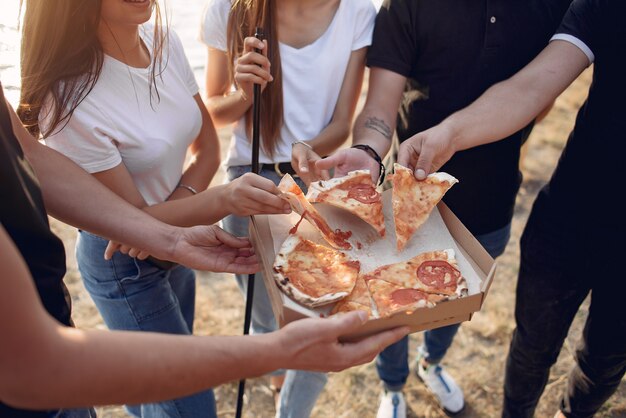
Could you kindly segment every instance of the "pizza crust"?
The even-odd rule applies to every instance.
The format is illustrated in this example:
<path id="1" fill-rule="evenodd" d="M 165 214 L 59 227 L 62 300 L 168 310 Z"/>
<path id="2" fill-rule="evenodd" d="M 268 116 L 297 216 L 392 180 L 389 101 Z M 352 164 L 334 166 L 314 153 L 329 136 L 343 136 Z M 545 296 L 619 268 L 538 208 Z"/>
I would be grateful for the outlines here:
<path id="1" fill-rule="evenodd" d="M 275 282 L 282 291 L 303 305 L 313 308 L 326 305 L 342 299 L 349 295 L 355 285 L 360 265 L 357 261 L 349 260 L 345 253 L 315 244 L 296 235 L 290 235 L 283 244 L 275 260 L 273 268 Z M 322 294 L 316 294 L 318 289 L 324 289 L 330 287 L 335 289 Z M 307 250 L 311 247 L 315 250 Z"/>
<path id="2" fill-rule="evenodd" d="M 340 177 L 332 178 L 328 180 L 323 180 L 312 182 L 309 186 L 308 192 L 306 196 L 310 201 L 317 198 L 321 192 L 327 191 L 340 185 L 353 178 L 358 177 L 362 175 L 366 175 L 371 177 L 369 170 L 355 170 L 349 172 L 346 176 Z"/>

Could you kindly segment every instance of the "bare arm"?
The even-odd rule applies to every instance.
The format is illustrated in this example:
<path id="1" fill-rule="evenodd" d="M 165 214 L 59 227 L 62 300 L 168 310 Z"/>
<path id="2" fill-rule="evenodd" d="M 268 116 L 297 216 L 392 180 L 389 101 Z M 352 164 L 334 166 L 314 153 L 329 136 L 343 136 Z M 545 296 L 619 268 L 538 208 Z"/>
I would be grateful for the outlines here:
<path id="1" fill-rule="evenodd" d="M 209 185 L 219 167 L 220 161 L 220 147 L 218 137 L 213 123 L 199 94 L 195 94 L 194 98 L 200 110 L 202 117 L 202 125 L 201 130 L 198 136 L 191 145 L 189 150 L 192 152 L 191 160 L 181 179 L 181 183 L 192 187 L 198 191 L 205 190 Z M 188 196 L 191 192 L 183 188 L 179 188 L 171 194 L 170 199 L 175 199 Z"/>
<path id="2" fill-rule="evenodd" d="M 354 123 L 353 144 L 366 144 L 374 148 L 382 158 L 387 154 L 391 146 L 391 141 L 396 124 L 398 110 L 406 82 L 406 77 L 385 69 L 374 67 L 370 73 L 369 89 L 365 106 Z"/>
<path id="3" fill-rule="evenodd" d="M 588 58 L 579 48 L 568 42 L 557 40 L 551 42 L 535 59 L 511 78 L 493 86 L 471 105 L 445 119 L 441 124 L 414 136 L 401 145 L 398 159 L 399 163 L 415 169 L 416 175 L 420 179 L 440 167 L 457 151 L 496 141 L 506 137 L 525 126 L 553 101 L 589 64 Z"/>
<path id="4" fill-rule="evenodd" d="M 334 152 L 343 144 L 350 134 L 350 128 L 362 86 L 367 48 L 362 48 L 351 53 L 338 98 L 331 121 L 317 136 L 311 139 L 299 137 L 312 147 L 311 149 L 303 145 L 295 145 L 292 154 L 292 166 L 307 183 L 321 176 L 327 177 L 326 173 L 316 172 L 314 163 L 319 160 L 321 156 L 325 156 Z"/>
<path id="5" fill-rule="evenodd" d="M 391 146 L 391 141 L 396 123 L 397 113 L 406 81 L 404 76 L 385 69 L 373 67 L 370 71 L 368 93 L 365 106 L 355 121 L 353 135 L 353 144 L 365 144 L 373 147 L 382 158 L 387 154 Z M 379 165 L 370 156 L 367 152 L 357 149 L 346 149 L 338 152 L 332 156 L 318 162 L 317 167 L 321 169 L 329 169 L 335 167 L 335 176 L 342 176 L 353 170 L 362 169 L 369 169 L 375 182 L 378 177 Z"/>
<path id="6" fill-rule="evenodd" d="M 237 59 L 234 77 L 238 87 L 236 91 L 231 91 L 227 52 L 208 47 L 208 59 L 206 69 L 206 92 L 207 100 L 206 105 L 209 112 L 218 127 L 222 127 L 237 121 L 245 114 L 252 104 L 254 82 L 260 84 L 262 89 L 273 79 L 270 73 L 270 63 L 267 57 L 267 41 L 262 42 L 253 37 L 249 37 L 244 40 L 244 50 L 242 56 Z M 262 53 L 255 52 L 255 48 L 261 49 Z"/>
<path id="7" fill-rule="evenodd" d="M 243 216 L 260 213 L 289 213 L 290 209 L 288 203 L 278 197 L 279 190 L 272 181 L 254 174 L 249 173 L 227 184 L 211 187 L 197 194 L 182 198 L 172 199 L 150 206 L 146 204 L 135 185 L 126 167 L 122 163 L 112 169 L 93 174 L 98 180 L 127 201 L 154 217 L 168 224 L 180 226 L 189 226 L 215 223 L 227 215 L 232 214 Z"/>
<path id="8" fill-rule="evenodd" d="M 355 330 L 364 322 L 364 316 L 353 313 L 334 319 L 311 319 L 299 321 L 277 332 L 260 336 L 234 337 L 200 337 L 128 332 L 86 331 L 64 327 L 47 315 L 38 298 L 26 265 L 4 229 L 0 226 L 0 310 L 0 371 L 0 400 L 16 407 L 40 409 L 93 405 L 150 402 L 179 397 L 243 377 L 258 376 L 280 367 L 321 371 L 335 371 L 372 360 L 376 353 L 406 334 L 406 328 L 388 331 L 353 344 L 338 343 L 338 336 Z"/>

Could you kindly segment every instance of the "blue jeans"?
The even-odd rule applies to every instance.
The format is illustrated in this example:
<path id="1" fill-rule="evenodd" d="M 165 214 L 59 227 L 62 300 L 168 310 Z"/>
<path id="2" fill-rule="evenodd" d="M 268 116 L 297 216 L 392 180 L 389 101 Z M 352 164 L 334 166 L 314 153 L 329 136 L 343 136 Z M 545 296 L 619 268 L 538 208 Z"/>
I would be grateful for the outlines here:
<path id="1" fill-rule="evenodd" d="M 117 252 L 109 262 L 102 257 L 108 240 L 81 230 L 76 247 L 76 256 L 79 269 L 85 285 L 109 329 L 118 330 L 143 331 L 190 335 L 193 330 L 195 299 L 195 276 L 193 271 L 179 264 L 165 271 L 149 262 L 135 259 Z M 191 396 L 158 403 L 127 406 L 128 411 L 133 415 L 143 417 L 216 417 L 216 412 L 214 396 L 211 389 Z"/>
<path id="2" fill-rule="evenodd" d="M 408 336 L 383 350 L 377 358 L 376 365 L 379 376 L 388 390 L 400 390 L 404 385 L 409 374 L 408 353 Z M 424 354 L 425 360 L 431 364 L 438 363 L 442 360 L 451 344 L 460 324 L 455 324 L 427 331 L 424 335 L 424 343 L 421 349 Z M 511 223 L 500 229 L 475 237 L 494 259 L 503 253 L 510 238 Z"/>
<path id="3" fill-rule="evenodd" d="M 55 411 L 50 414 L 50 418 L 96 418 L 96 414 L 95 409 L 91 408 L 78 408 L 76 409 L 63 409 Z"/>
<path id="4" fill-rule="evenodd" d="M 314 405 L 318 395 L 323 388 L 327 380 L 326 374 L 322 373 L 288 370 L 286 374 L 286 378 L 281 391 L 280 405 L 276 416 L 283 418 L 308 417 Z M 252 309 L 251 328 L 251 333 L 267 333 L 278 329 L 264 282 L 262 274 L 258 272 L 255 277 L 254 300 Z M 249 218 L 230 215 L 222 220 L 225 230 L 236 236 L 248 236 L 248 230 Z M 232 166 L 227 168 L 227 178 L 231 181 L 252 170 L 250 166 Z M 281 178 L 274 170 L 272 165 L 266 165 L 261 168 L 260 175 L 271 180 L 277 185 Z M 235 275 L 238 284 L 245 297 L 247 291 L 248 275 Z M 299 178 L 294 179 L 303 190 L 307 190 Z M 272 373 L 277 375 L 286 373 L 282 370 Z"/>

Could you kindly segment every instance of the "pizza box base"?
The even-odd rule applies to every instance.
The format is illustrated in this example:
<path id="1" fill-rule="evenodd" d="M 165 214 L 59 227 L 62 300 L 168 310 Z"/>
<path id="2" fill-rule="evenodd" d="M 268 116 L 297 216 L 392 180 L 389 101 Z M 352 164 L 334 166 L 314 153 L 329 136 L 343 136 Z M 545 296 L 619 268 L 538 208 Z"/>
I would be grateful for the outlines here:
<path id="1" fill-rule="evenodd" d="M 387 318 L 370 319 L 356 332 L 342 337 L 343 341 L 354 341 L 381 331 L 401 326 L 408 326 L 411 333 L 419 331 L 433 329 L 470 320 L 473 313 L 480 310 L 495 274 L 496 263 L 479 243 L 445 204 L 441 202 L 437 208 L 444 224 L 461 254 L 469 263 L 469 267 L 473 270 L 479 282 L 477 291 L 465 297 L 439 303 L 434 308 L 421 308 L 409 313 L 399 313 Z M 274 314 L 280 327 L 290 322 L 307 317 L 320 317 L 319 313 L 297 304 L 279 290 L 273 278 L 273 263 L 276 255 L 271 223 L 269 217 L 282 215 L 256 215 L 251 217 L 250 228 L 250 238 L 260 261 L 264 281 Z M 388 223 L 387 228 L 390 234 Z"/>

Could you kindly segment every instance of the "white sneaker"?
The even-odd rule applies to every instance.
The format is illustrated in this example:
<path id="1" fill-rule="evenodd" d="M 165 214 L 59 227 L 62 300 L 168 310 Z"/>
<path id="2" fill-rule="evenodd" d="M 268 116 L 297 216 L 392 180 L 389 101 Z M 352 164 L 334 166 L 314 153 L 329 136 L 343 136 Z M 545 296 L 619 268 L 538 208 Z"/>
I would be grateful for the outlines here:
<path id="1" fill-rule="evenodd" d="M 438 364 L 432 364 L 425 368 L 422 365 L 422 361 L 418 357 L 416 372 L 419 379 L 423 381 L 429 390 L 434 394 L 443 410 L 449 415 L 455 415 L 462 411 L 464 407 L 464 401 L 463 392 L 450 375 Z"/>
<path id="2" fill-rule="evenodd" d="M 406 418 L 406 403 L 402 391 L 392 391 L 384 390 L 381 399 L 380 405 L 377 413 L 376 418 Z"/>

